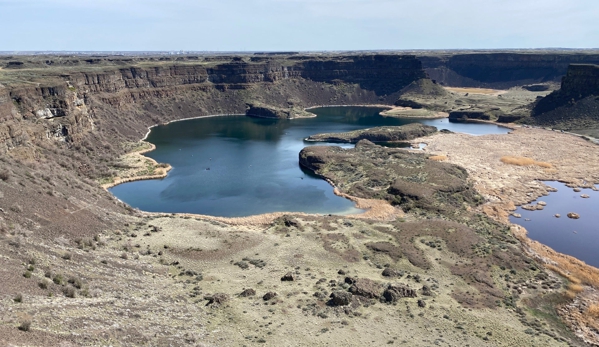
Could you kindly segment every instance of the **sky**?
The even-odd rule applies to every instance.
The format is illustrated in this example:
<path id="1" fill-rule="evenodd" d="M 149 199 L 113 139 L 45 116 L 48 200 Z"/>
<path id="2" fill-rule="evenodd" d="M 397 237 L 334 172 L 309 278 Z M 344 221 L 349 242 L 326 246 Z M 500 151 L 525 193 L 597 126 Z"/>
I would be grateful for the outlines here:
<path id="1" fill-rule="evenodd" d="M 0 51 L 209 51 L 299 51 L 354 50 L 465 49 L 522 48 L 599 48 L 599 1 L 595 0 L 299 0 L 71 0 L 0 0 Z"/>

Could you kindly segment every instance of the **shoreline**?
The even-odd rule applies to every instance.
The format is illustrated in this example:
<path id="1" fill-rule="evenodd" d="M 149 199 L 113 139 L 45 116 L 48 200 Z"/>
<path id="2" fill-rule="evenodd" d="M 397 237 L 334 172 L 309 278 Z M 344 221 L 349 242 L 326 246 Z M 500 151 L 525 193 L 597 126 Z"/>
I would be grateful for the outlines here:
<path id="1" fill-rule="evenodd" d="M 161 172 L 154 175 L 147 175 L 131 177 L 123 178 L 116 177 L 114 181 L 109 183 L 101 184 L 102 188 L 107 191 L 111 188 L 116 186 L 120 184 L 137 181 L 143 180 L 158 179 L 166 177 L 169 171 L 172 170 L 172 166 L 168 163 L 164 163 L 165 167 L 159 167 L 160 163 L 159 163 L 152 158 L 143 155 L 156 149 L 156 146 L 153 144 L 144 140 L 140 140 L 140 143 L 144 143 L 149 144 L 150 148 L 143 149 L 125 154 L 123 156 L 139 157 L 143 160 L 148 160 L 158 167 L 156 168 Z M 117 198 L 117 200 L 122 201 Z M 117 197 L 113 195 L 115 198 Z"/>

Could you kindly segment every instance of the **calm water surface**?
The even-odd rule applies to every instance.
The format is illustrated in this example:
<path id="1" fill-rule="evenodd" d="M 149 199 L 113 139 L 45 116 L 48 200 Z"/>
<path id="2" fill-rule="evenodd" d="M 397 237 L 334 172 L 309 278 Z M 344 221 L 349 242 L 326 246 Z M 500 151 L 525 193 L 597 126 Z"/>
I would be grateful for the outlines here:
<path id="1" fill-rule="evenodd" d="M 557 182 L 544 182 L 545 184 L 558 189 L 558 191 L 537 199 L 548 203 L 543 210 L 531 211 L 524 210 L 519 207 L 516 212 L 522 215 L 522 218 L 509 217 L 511 222 L 521 225 L 527 229 L 529 238 L 541 242 L 559 252 L 571 255 L 595 267 L 599 267 L 599 192 L 584 188 L 581 192 L 575 192 L 564 184 Z M 580 219 L 571 219 L 566 216 L 570 211 L 580 214 Z M 590 198 L 581 198 L 582 194 L 590 195 Z M 553 217 L 556 214 L 561 214 L 560 218 Z"/>
<path id="2" fill-rule="evenodd" d="M 153 128 L 146 140 L 156 145 L 157 149 L 145 155 L 159 162 L 169 163 L 174 167 L 165 179 L 130 182 L 109 189 L 115 196 L 132 206 L 145 211 L 158 212 L 179 212 L 231 217 L 281 211 L 294 212 L 344 214 L 361 212 L 349 200 L 335 196 L 330 185 L 299 166 L 298 155 L 303 147 L 324 143 L 307 143 L 302 140 L 312 134 L 331 132 L 341 132 L 378 126 L 394 126 L 417 122 L 455 131 L 478 135 L 493 133 L 507 133 L 509 129 L 490 124 L 476 123 L 451 123 L 446 119 L 438 120 L 399 119 L 377 115 L 383 109 L 370 107 L 329 107 L 310 110 L 319 117 L 306 119 L 278 120 L 236 116 L 214 117 L 183 121 Z M 341 147 L 352 148 L 353 144 Z"/>

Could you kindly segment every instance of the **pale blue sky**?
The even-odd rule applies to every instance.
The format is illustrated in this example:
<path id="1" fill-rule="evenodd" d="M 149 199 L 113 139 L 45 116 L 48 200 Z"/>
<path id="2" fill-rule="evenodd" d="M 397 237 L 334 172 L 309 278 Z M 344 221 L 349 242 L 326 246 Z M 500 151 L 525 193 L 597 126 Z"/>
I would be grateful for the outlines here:
<path id="1" fill-rule="evenodd" d="M 316 0 L 220 0 L 216 1 L 190 0 L 0 0 L 0 51 L 27 50 L 94 50 L 99 51 L 166 50 L 231 51 L 421 49 L 478 48 L 538 48 L 542 47 L 599 48 L 599 0 Z"/>

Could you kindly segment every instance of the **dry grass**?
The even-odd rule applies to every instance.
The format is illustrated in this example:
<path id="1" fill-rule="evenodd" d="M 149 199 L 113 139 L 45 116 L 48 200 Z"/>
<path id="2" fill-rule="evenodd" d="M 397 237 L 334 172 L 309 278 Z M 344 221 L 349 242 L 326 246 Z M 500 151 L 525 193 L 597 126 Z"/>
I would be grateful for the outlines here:
<path id="1" fill-rule="evenodd" d="M 599 319 L 599 304 L 594 304 L 590 305 L 586 312 L 587 315 L 593 318 L 598 319 Z"/>
<path id="2" fill-rule="evenodd" d="M 584 289 L 584 287 L 583 286 L 579 284 L 575 284 L 571 283 L 568 287 L 568 291 L 571 291 L 575 293 L 579 293 L 583 291 Z"/>
<path id="3" fill-rule="evenodd" d="M 445 155 L 432 155 L 434 156 L 430 156 L 429 159 L 435 161 L 443 161 L 447 160 L 447 156 Z"/>
<path id="4" fill-rule="evenodd" d="M 536 161 L 533 159 L 525 157 L 511 156 L 504 156 L 500 158 L 500 161 L 506 164 L 521 166 L 530 166 L 534 165 L 545 168 L 551 168 L 553 167 L 551 163 L 546 162 L 542 162 Z"/>

